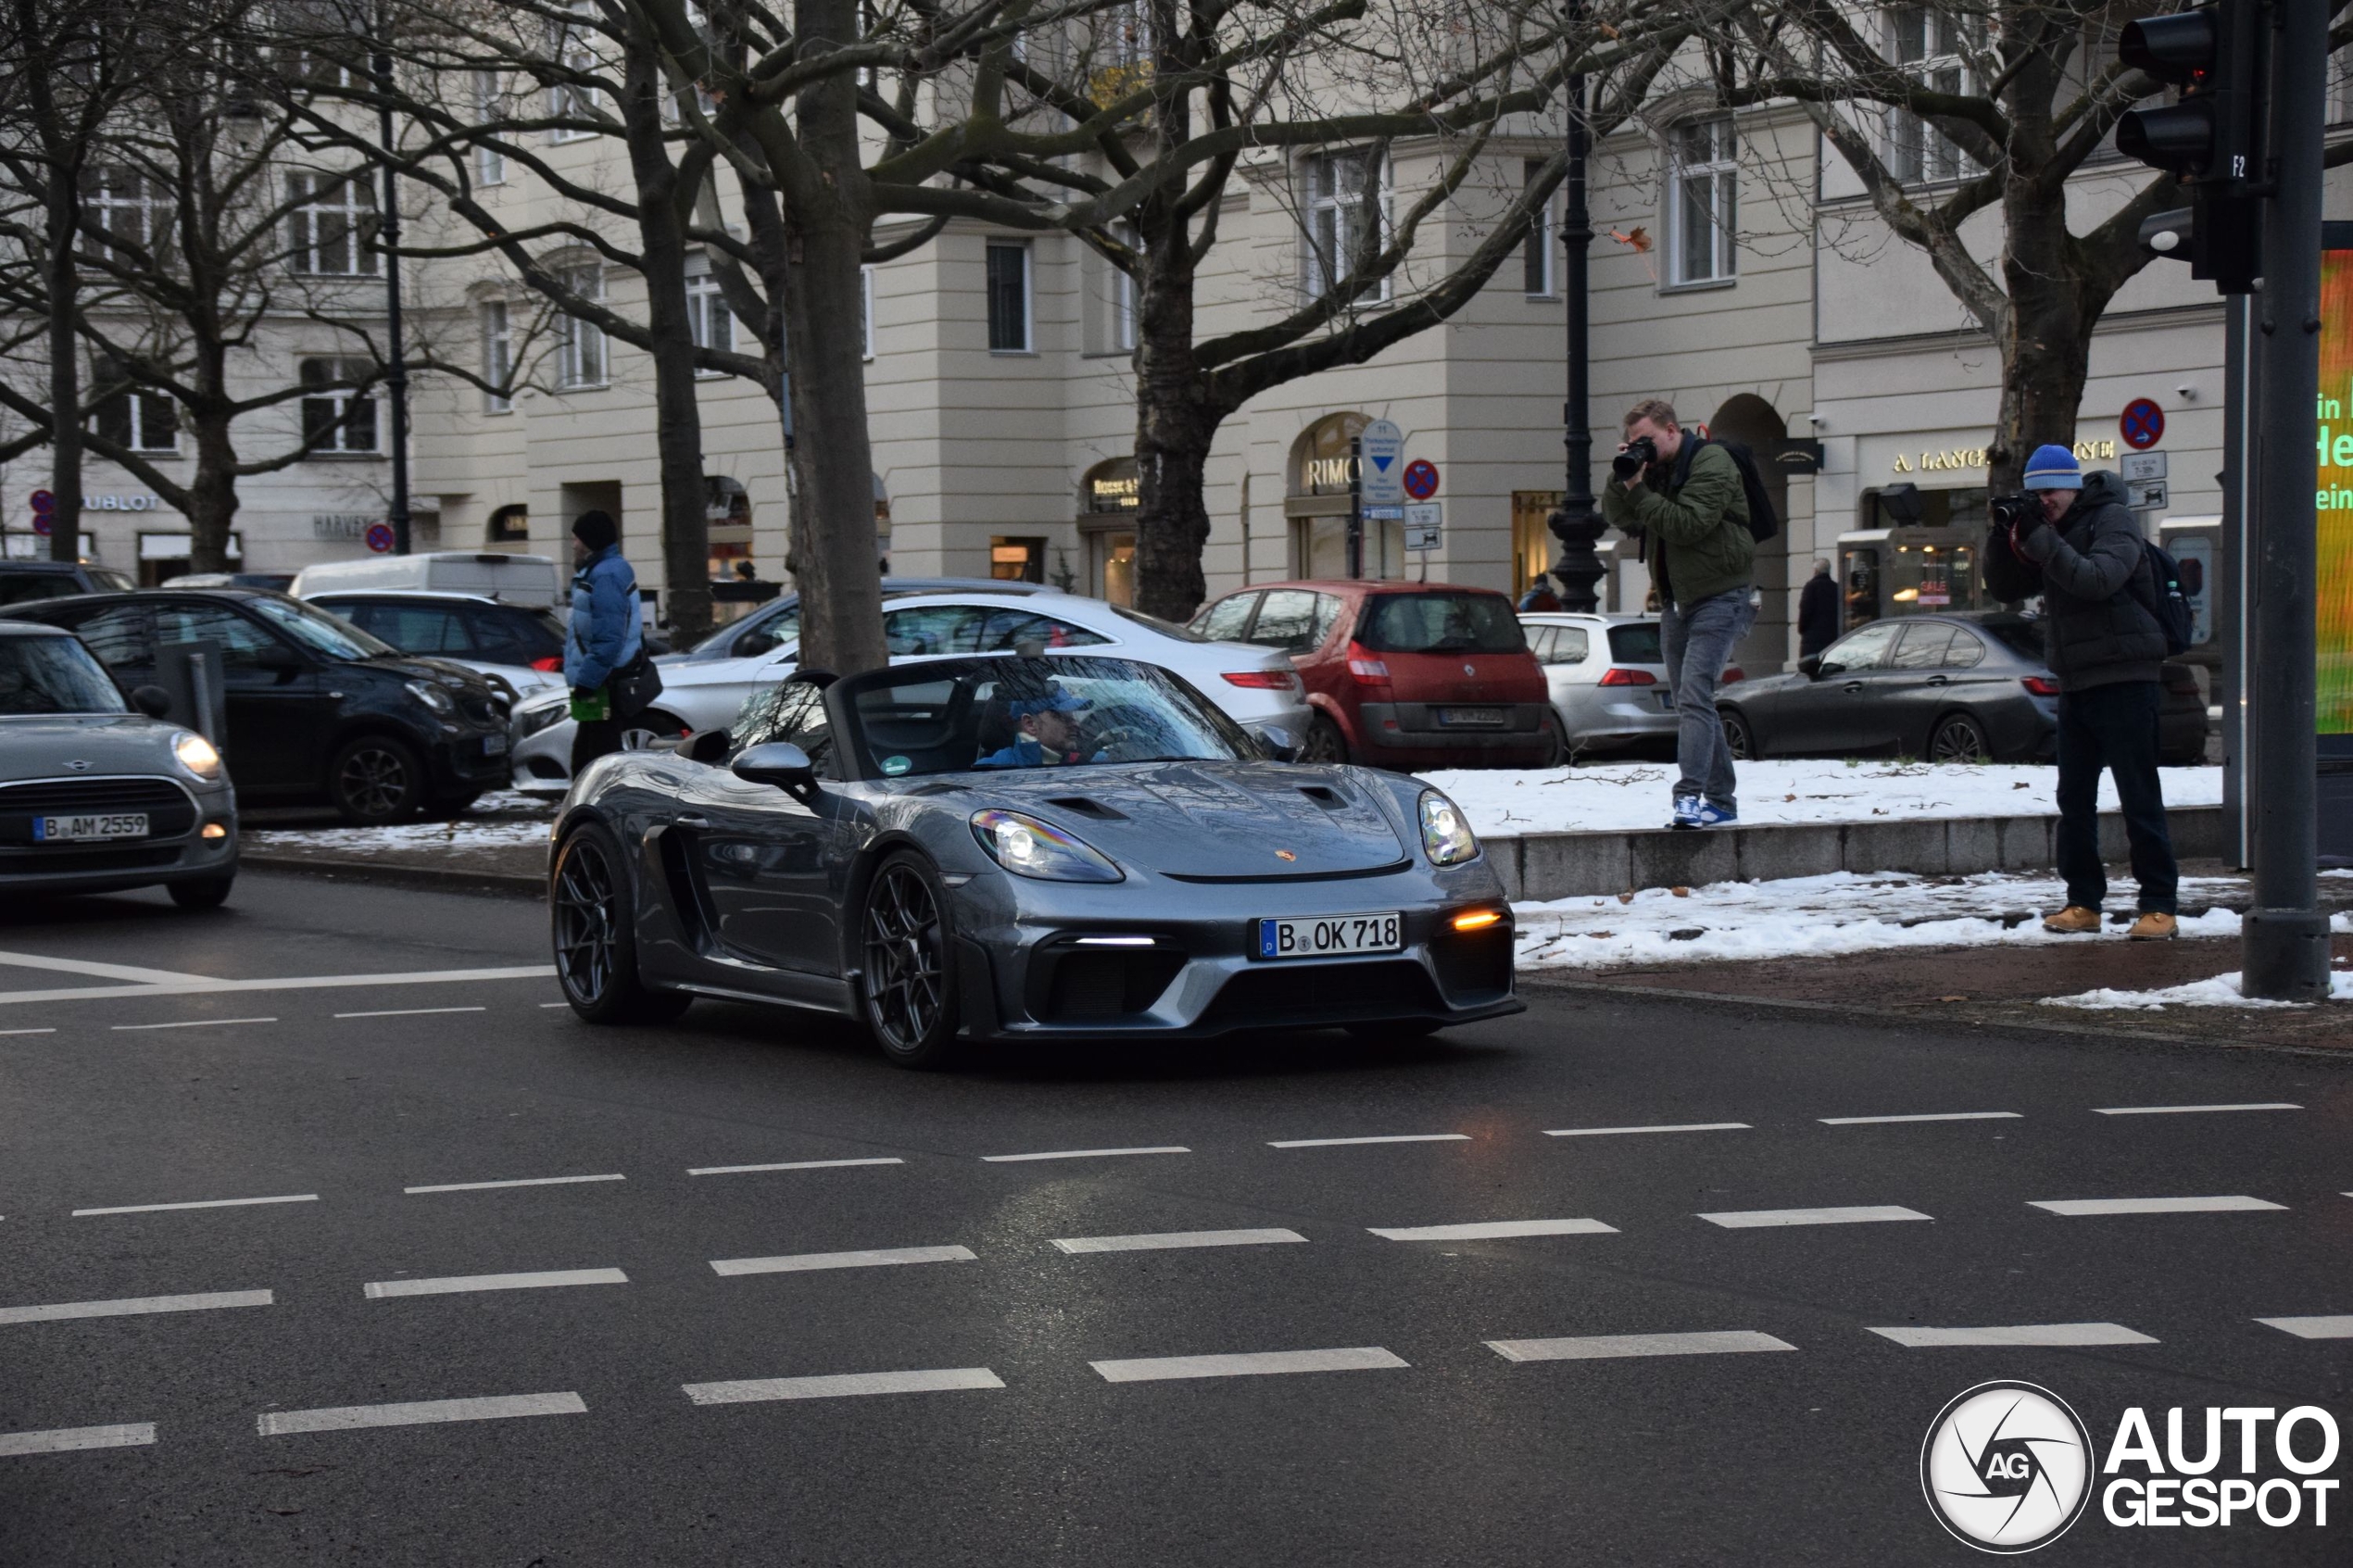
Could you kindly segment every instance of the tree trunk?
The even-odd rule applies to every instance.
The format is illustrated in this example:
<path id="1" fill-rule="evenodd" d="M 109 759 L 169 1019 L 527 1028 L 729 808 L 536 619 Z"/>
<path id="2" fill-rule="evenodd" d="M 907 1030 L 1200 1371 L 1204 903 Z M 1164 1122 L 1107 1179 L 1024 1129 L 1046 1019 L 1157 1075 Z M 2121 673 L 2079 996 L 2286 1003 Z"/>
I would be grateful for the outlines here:
<path id="1" fill-rule="evenodd" d="M 1145 241 L 1144 274 L 1137 280 L 1139 320 L 1136 355 L 1138 422 L 1135 447 L 1139 489 L 1136 525 L 1136 608 L 1147 614 L 1180 623 L 1189 619 L 1206 596 L 1202 557 L 1211 528 L 1203 488 L 1210 448 L 1227 409 L 1214 407 L 1194 352 L 1194 273 L 1187 223 L 1156 211 L 1143 218 L 1153 225 Z"/>
<path id="2" fill-rule="evenodd" d="M 226 572 L 240 569 L 227 554 L 233 521 L 239 506 L 235 469 L 237 460 L 231 431 L 232 417 L 223 405 L 187 410 L 195 450 L 195 463 L 183 508 L 191 528 L 190 572 Z"/>
<path id="3" fill-rule="evenodd" d="M 50 558 L 69 562 L 79 559 L 80 517 L 83 497 L 83 433 L 81 421 L 80 345 L 74 324 L 79 307 L 77 269 L 74 255 L 78 233 L 82 147 L 58 145 L 56 108 L 44 84 L 35 83 L 32 94 L 47 152 L 57 155 L 47 167 L 45 288 L 47 299 L 48 377 L 52 454 Z M 30 19 L 31 7 L 19 6 L 19 18 Z"/>
<path id="4" fill-rule="evenodd" d="M 2049 108 L 2057 87 L 2057 69 L 2046 61 L 2031 65 L 2015 75 L 2004 105 L 2015 126 L 2002 203 L 2006 234 L 2001 262 L 2008 304 L 2000 340 L 2004 391 L 1988 458 L 1990 495 L 2016 494 L 2027 458 L 2041 444 L 2072 445 L 2082 396 L 2087 380 L 2090 342 L 2106 297 L 2087 300 L 2084 258 L 2068 226 L 2067 203 L 2047 191 L 2045 170 L 2056 153 Z"/>

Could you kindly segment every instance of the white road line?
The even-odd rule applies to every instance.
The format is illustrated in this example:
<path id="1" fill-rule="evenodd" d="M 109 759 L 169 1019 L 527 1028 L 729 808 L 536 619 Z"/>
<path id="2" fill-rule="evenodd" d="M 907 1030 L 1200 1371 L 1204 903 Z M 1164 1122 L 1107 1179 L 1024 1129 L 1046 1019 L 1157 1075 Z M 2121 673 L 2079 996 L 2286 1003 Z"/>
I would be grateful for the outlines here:
<path id="1" fill-rule="evenodd" d="M 626 1274 L 618 1268 L 587 1269 L 371 1282 L 364 1285 L 364 1298 L 373 1299 L 460 1293 L 604 1285 L 629 1284 Z"/>
<path id="2" fill-rule="evenodd" d="M 0 1309 L 0 1324 L 7 1324 L 89 1318 L 134 1315 L 273 1305 L 273 1291 L 263 1289 L 133 1298 L 109 1299 Z"/>
<path id="3" fill-rule="evenodd" d="M 1291 1351 L 1096 1361 L 1089 1363 L 1106 1381 L 1114 1383 L 1323 1372 L 1405 1368 L 1410 1364 L 1385 1348 L 1367 1347 Z"/>
<path id="4" fill-rule="evenodd" d="M 1270 1142 L 1268 1147 L 1279 1148 L 1296 1148 L 1450 1141 L 1471 1141 L 1471 1135 L 1458 1133 L 1378 1135 L 1286 1140 Z"/>
<path id="5" fill-rule="evenodd" d="M 874 1166 L 902 1165 L 906 1160 L 897 1157 L 876 1157 L 721 1166 L 687 1169 L 688 1176 Z"/>
<path id="6" fill-rule="evenodd" d="M 1719 1331 L 1712 1332 L 1664 1333 L 1493 1341 L 1486 1343 L 1500 1355 L 1512 1361 L 1597 1360 L 1667 1356 L 1795 1350 L 1795 1347 L 1773 1336 L 1755 1331 Z"/>
<path id="7" fill-rule="evenodd" d="M 145 985 L 107 985 L 0 992 L 0 1005 L 146 997 L 380 986 L 519 979 L 550 979 L 555 972 L 551 964 L 496 968 L 227 980 L 191 976 L 182 981 Z"/>
<path id="8" fill-rule="evenodd" d="M 2109 1116 L 2249 1111 L 2296 1110 L 2305 1109 L 2299 1104 L 2286 1102 L 2254 1102 L 2239 1104 L 2198 1104 L 2105 1108 L 2096 1108 L 2094 1113 Z"/>
<path id="9" fill-rule="evenodd" d="M 1818 1119 L 1825 1125 L 1856 1125 L 1972 1121 L 2002 1119 L 2021 1119 L 2021 1113 L 2007 1111 L 1974 1111 L 1970 1112 L 1931 1113 L 1824 1118 Z"/>
<path id="10" fill-rule="evenodd" d="M 560 1009 L 570 1008 L 572 1004 L 563 1001 L 547 1002 L 537 1005 L 541 1010 Z"/>
<path id="11" fill-rule="evenodd" d="M 1882 1205 L 1700 1213 L 1697 1217 L 1724 1228 L 1761 1228 L 1889 1222 L 1929 1221 L 1931 1217 L 1903 1206 Z"/>
<path id="12" fill-rule="evenodd" d="M 1931 1327 L 1910 1326 L 1869 1327 L 1866 1331 L 1908 1348 L 2000 1347 L 2036 1347 L 2074 1348 L 2158 1343 L 2155 1338 L 2112 1322 L 2083 1323 L 1982 1327 Z"/>
<path id="13" fill-rule="evenodd" d="M 208 977 L 182 972 L 9 951 L 0 953 L 0 966 L 25 968 L 134 983 L 144 985 L 165 984 L 209 983 Z"/>
<path id="14" fill-rule="evenodd" d="M 0 1434 L 0 1457 L 66 1451 L 152 1445 L 156 1440 L 155 1424 L 124 1424 Z"/>
<path id="15" fill-rule="evenodd" d="M 487 1011 L 485 1006 L 455 1006 L 451 1007 L 345 1012 L 339 1012 L 333 1015 L 336 1020 L 365 1019 L 454 1013 L 474 1013 Z"/>
<path id="16" fill-rule="evenodd" d="M 1053 1239 L 1051 1245 L 1067 1254 L 1087 1254 L 1142 1250 L 1211 1248 L 1286 1243 L 1303 1243 L 1306 1238 L 1288 1229 L 1269 1228 L 1095 1236 Z"/>
<path id="17" fill-rule="evenodd" d="M 1005 1384 L 989 1369 L 983 1367 L 774 1378 L 684 1385 L 682 1389 L 696 1405 L 703 1405 L 957 1390 L 1002 1389 Z"/>
<path id="18" fill-rule="evenodd" d="M 621 1173 L 604 1173 L 488 1181 L 408 1186 L 403 1188 L 404 1194 L 413 1195 L 548 1185 L 625 1181 L 625 1175 Z"/>
<path id="19" fill-rule="evenodd" d="M 2284 1205 L 2241 1195 L 2227 1196 L 2103 1199 L 2030 1200 L 2030 1205 L 2064 1217 L 2219 1211 L 2254 1211 L 2284 1210 Z"/>
<path id="20" fill-rule="evenodd" d="M 251 1017 L 229 1019 L 197 1019 L 138 1024 L 110 1026 L 116 1032 L 129 1032 L 195 1027 L 220 1026 L 245 1024 L 273 1023 L 279 1021 L 274 1017 Z"/>
<path id="21" fill-rule="evenodd" d="M 709 1261 L 715 1273 L 727 1277 L 745 1275 L 936 1262 L 976 1261 L 975 1254 L 965 1247 L 950 1245 Z"/>
<path id="22" fill-rule="evenodd" d="M 2276 1317 L 2259 1318 L 2254 1320 L 2300 1338 L 2320 1339 L 2353 1338 L 2353 1314 L 2337 1315 Z"/>
<path id="23" fill-rule="evenodd" d="M 74 1217 L 97 1216 L 132 1213 L 197 1210 L 319 1201 L 319 1194 L 306 1194 L 237 1198 L 79 1209 L 71 1211 Z"/>
<path id="24" fill-rule="evenodd" d="M 1396 1241 L 1443 1241 L 1490 1239 L 1543 1236 L 1618 1234 L 1617 1228 L 1591 1218 L 1575 1218 L 1460 1223 L 1401 1228 L 1367 1227 L 1372 1235 Z"/>
<path id="25" fill-rule="evenodd" d="M 258 1417 L 258 1435 L 264 1436 L 336 1430 L 535 1416 L 586 1413 L 586 1407 L 577 1392 L 562 1392 L 267 1412 Z"/>
<path id="26" fill-rule="evenodd" d="M 1725 1122 L 1705 1123 L 1637 1125 L 1548 1130 L 1543 1135 L 1557 1137 L 1647 1134 L 1680 1133 L 1724 1130 L 1753 1130 L 1750 1123 Z"/>
<path id="27" fill-rule="evenodd" d="M 0 1030 L 0 1036 L 44 1035 L 54 1034 L 57 1032 L 55 1027 L 40 1027 Z"/>
<path id="28" fill-rule="evenodd" d="M 1192 1151 L 1185 1146 L 1153 1146 L 1150 1147 L 1080 1149 L 1036 1152 L 980 1157 L 984 1162 L 1013 1162 L 1141 1155 L 1187 1154 Z"/>

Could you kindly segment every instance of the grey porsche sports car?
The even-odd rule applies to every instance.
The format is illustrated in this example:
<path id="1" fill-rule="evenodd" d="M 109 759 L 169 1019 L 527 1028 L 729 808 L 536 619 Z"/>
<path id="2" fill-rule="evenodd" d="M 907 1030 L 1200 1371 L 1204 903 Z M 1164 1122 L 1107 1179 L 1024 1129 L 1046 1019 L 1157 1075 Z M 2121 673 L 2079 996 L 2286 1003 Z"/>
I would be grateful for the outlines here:
<path id="1" fill-rule="evenodd" d="M 1271 1025 L 1411 1034 L 1515 1011 L 1513 920 L 1504 886 L 1452 801 L 1411 777 L 1348 766 L 1294 766 L 1279 760 L 1176 675 L 1126 659 L 1011 655 L 911 661 L 837 681 L 811 672 L 749 700 L 732 733 L 693 736 L 675 752 L 622 752 L 586 769 L 560 811 L 549 859 L 552 936 L 560 985 L 577 1014 L 598 1023 L 673 1017 L 698 996 L 781 1004 L 859 1017 L 895 1062 L 937 1067 L 963 1042 L 1049 1036 L 1202 1035 Z"/>

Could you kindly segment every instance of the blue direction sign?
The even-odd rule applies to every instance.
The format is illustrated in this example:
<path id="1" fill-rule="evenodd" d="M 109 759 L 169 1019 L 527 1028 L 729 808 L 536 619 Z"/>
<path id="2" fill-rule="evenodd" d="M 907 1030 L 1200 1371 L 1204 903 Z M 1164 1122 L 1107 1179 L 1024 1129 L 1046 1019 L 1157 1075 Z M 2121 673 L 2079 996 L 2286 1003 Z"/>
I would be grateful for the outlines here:
<path id="1" fill-rule="evenodd" d="M 1403 483 L 1403 433 L 1399 427 L 1388 420 L 1377 420 L 1366 425 L 1361 434 L 1361 455 L 1360 495 L 1363 502 L 1371 505 L 1402 505 L 1406 498 Z"/>

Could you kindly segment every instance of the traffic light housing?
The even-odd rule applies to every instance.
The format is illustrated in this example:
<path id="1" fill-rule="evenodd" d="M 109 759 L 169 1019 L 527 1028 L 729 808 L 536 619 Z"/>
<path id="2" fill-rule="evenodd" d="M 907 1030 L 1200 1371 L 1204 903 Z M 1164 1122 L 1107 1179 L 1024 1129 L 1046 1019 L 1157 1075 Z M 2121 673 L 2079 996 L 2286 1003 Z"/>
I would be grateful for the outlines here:
<path id="1" fill-rule="evenodd" d="M 2165 214 L 2145 223 L 2141 241 L 2152 253 L 2191 261 L 2194 277 L 2215 282 L 2221 293 L 2248 293 L 2261 271 L 2259 199 L 2264 180 L 2265 39 L 2260 0 L 2220 0 L 2219 5 L 2128 22 L 2119 44 L 2120 60 L 2180 89 L 2175 103 L 2125 112 L 2116 129 L 2117 146 L 2131 157 L 2174 175 L 2191 197 L 2185 215 Z"/>

